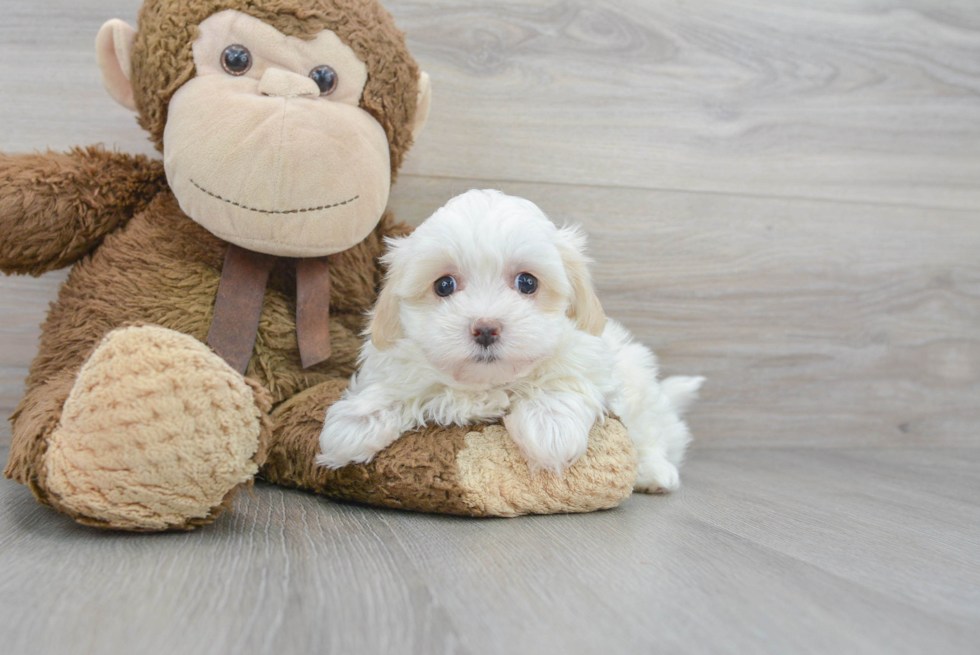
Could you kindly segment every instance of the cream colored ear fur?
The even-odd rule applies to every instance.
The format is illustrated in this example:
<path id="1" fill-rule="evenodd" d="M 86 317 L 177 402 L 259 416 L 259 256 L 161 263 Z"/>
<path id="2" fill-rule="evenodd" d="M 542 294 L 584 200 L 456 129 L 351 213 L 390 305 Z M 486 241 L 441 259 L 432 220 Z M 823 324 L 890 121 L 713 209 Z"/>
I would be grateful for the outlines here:
<path id="1" fill-rule="evenodd" d="M 104 85 L 111 97 L 128 109 L 137 111 L 130 81 L 131 57 L 137 29 L 118 19 L 111 19 L 103 25 L 96 38 L 96 48 L 97 62 L 101 72 Z"/>
<path id="2" fill-rule="evenodd" d="M 393 285 L 390 279 L 384 285 L 374 308 L 369 328 L 373 344 L 380 350 L 390 349 L 402 336 L 402 332 L 399 314 L 399 301 L 392 290 Z"/>
<path id="3" fill-rule="evenodd" d="M 585 254 L 586 238 L 583 232 L 575 227 L 565 227 L 560 230 L 559 250 L 572 288 L 572 298 L 568 314 L 576 323 L 578 328 L 592 335 L 599 336 L 603 333 L 606 322 L 604 311 L 594 290 L 588 265 L 589 261 Z"/>

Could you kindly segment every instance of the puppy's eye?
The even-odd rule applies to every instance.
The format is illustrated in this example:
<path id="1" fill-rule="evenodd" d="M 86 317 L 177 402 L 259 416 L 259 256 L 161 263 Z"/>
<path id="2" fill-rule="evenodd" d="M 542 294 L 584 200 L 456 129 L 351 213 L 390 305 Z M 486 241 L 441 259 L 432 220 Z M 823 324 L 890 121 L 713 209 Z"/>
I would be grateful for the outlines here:
<path id="1" fill-rule="evenodd" d="M 222 53 L 221 58 L 221 64 L 224 70 L 231 75 L 236 76 L 244 75 L 252 67 L 252 58 L 248 49 L 243 46 L 238 44 L 228 46 Z"/>
<path id="2" fill-rule="evenodd" d="M 336 88 L 338 84 L 338 76 L 335 70 L 331 66 L 325 65 L 315 67 L 310 72 L 308 76 L 316 82 L 321 92 L 321 96 L 325 96 L 331 94 Z"/>
<path id="3" fill-rule="evenodd" d="M 538 287 L 538 280 L 531 273 L 522 273 L 517 276 L 515 283 L 515 286 L 518 291 L 523 294 L 528 295 L 534 294 Z"/>
<path id="4" fill-rule="evenodd" d="M 446 297 L 451 295 L 455 292 L 457 287 L 456 280 L 451 276 L 445 276 L 435 281 L 434 288 L 436 294 L 441 297 Z"/>

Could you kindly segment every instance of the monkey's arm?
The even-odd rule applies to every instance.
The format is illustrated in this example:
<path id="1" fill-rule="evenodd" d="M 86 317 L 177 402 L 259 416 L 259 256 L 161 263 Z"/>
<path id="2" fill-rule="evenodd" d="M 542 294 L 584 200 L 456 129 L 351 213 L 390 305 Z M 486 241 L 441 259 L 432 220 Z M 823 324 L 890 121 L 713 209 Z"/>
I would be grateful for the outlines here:
<path id="1" fill-rule="evenodd" d="M 121 226 L 167 186 L 162 162 L 138 156 L 107 152 L 100 146 L 73 149 L 67 153 L 10 155 L 0 154 L 0 271 L 9 274 L 15 273 L 37 275 L 72 264 L 99 245 L 105 236 Z"/>

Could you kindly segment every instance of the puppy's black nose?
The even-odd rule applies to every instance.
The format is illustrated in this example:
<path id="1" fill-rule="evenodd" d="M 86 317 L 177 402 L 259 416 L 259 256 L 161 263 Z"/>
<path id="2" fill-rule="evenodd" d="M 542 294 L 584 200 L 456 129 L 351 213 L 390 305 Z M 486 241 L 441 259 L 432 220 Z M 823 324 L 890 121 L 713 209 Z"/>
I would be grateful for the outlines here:
<path id="1" fill-rule="evenodd" d="M 476 342 L 483 347 L 488 347 L 493 344 L 499 339 L 499 335 L 502 329 L 502 325 L 496 321 L 477 321 L 472 328 L 472 334 Z"/>

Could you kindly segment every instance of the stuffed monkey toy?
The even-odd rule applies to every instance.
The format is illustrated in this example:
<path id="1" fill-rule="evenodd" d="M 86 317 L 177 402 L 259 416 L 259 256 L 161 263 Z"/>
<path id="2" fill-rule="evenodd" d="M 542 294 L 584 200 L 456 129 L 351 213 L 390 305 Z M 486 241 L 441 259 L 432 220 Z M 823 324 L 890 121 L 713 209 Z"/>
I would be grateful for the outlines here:
<path id="1" fill-rule="evenodd" d="M 114 19 L 97 36 L 97 58 L 110 96 L 133 111 L 164 159 L 160 161 L 88 147 L 62 154 L 0 155 L 0 271 L 36 275 L 71 265 L 71 272 L 50 309 L 22 400 L 11 418 L 13 438 L 5 475 L 29 487 L 39 501 L 89 526 L 136 531 L 190 529 L 213 521 L 255 477 L 337 498 L 403 509 L 482 516 L 591 511 L 615 506 L 630 494 L 636 474 L 636 455 L 622 424 L 612 419 L 593 429 L 587 455 L 562 476 L 532 474 L 502 426 L 434 427 L 404 436 L 369 463 L 332 471 L 314 465 L 323 418 L 353 373 L 365 323 L 383 275 L 378 263 L 386 237 L 408 233 L 386 210 L 390 187 L 406 153 L 427 118 L 430 99 L 429 77 L 419 71 L 390 15 L 375 0 L 146 0 L 139 13 L 138 30 Z"/>

